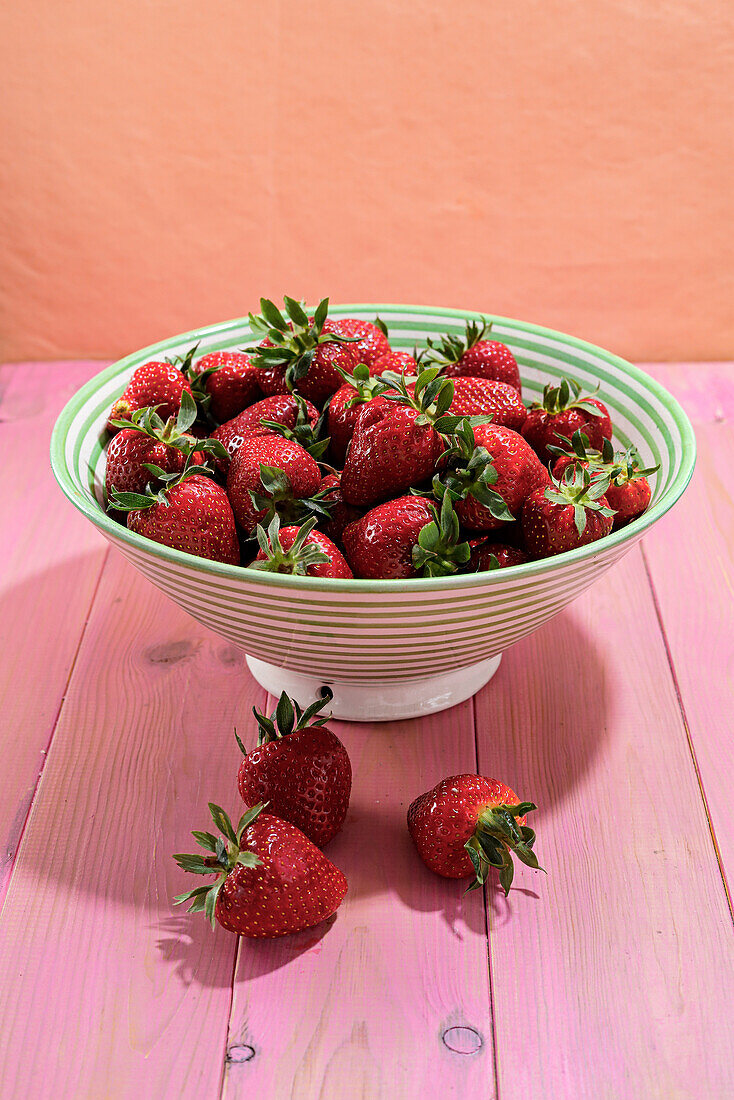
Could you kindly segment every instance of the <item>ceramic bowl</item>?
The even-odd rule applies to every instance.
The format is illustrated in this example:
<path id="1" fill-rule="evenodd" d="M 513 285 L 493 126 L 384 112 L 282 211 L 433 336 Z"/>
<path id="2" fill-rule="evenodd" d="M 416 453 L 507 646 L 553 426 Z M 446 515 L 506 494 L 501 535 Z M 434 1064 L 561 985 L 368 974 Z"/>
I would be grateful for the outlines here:
<path id="1" fill-rule="evenodd" d="M 695 438 L 687 417 L 673 397 L 641 370 L 607 351 L 561 333 L 497 316 L 491 334 L 511 347 L 520 365 L 525 403 L 536 400 L 546 382 L 568 375 L 598 393 L 611 412 L 617 446 L 637 445 L 645 467 L 658 465 L 650 508 L 642 517 L 600 541 L 556 557 L 496 571 L 434 579 L 342 581 L 272 574 L 216 563 L 159 545 L 127 530 L 105 514 L 103 496 L 107 413 L 135 368 L 147 360 L 180 354 L 199 341 L 199 352 L 243 347 L 254 343 L 246 318 L 215 325 L 172 338 L 129 355 L 100 372 L 74 395 L 59 416 L 51 440 L 51 462 L 58 483 L 69 499 L 138 570 L 201 623 L 245 650 L 251 671 L 260 684 L 275 695 L 284 690 L 306 703 L 326 684 L 334 691 L 333 710 L 337 717 L 366 722 L 411 717 L 450 707 L 474 694 L 496 671 L 503 651 L 552 618 L 630 550 L 679 498 L 691 477 L 695 459 Z M 466 321 L 479 315 L 461 310 L 389 305 L 347 305 L 330 308 L 333 316 L 383 317 L 389 327 L 392 346 L 410 349 L 441 331 L 462 333 Z"/>

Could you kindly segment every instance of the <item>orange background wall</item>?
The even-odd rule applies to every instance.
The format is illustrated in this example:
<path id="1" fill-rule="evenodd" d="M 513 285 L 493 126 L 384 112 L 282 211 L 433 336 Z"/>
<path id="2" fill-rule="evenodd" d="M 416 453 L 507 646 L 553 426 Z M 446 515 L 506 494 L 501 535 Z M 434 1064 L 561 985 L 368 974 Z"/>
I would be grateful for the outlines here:
<path id="1" fill-rule="evenodd" d="M 0 22 L 2 223 L 0 301 L 3 358 L 114 355 L 196 325 L 240 315 L 256 305 L 260 294 L 456 305 L 508 314 L 559 327 L 637 358 L 716 358 L 734 354 L 734 285 L 732 68 L 734 7 L 730 0 L 461 0 L 451 3 L 432 0 L 281 0 L 30 0 L 4 6 Z"/>

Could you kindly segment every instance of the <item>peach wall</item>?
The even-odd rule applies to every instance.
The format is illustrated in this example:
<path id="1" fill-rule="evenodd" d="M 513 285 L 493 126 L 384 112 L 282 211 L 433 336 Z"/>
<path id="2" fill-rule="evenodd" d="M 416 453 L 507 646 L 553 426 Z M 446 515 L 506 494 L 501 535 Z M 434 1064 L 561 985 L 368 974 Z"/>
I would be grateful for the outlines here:
<path id="1" fill-rule="evenodd" d="M 114 355 L 177 331 L 244 313 L 264 294 L 459 305 L 519 316 L 568 330 L 638 358 L 714 358 L 734 355 L 734 238 L 732 232 L 732 0 L 468 0 L 451 3 L 434 0 L 281 0 L 29 0 L 4 6 L 0 44 L 3 209 L 0 296 L 2 357 Z"/>

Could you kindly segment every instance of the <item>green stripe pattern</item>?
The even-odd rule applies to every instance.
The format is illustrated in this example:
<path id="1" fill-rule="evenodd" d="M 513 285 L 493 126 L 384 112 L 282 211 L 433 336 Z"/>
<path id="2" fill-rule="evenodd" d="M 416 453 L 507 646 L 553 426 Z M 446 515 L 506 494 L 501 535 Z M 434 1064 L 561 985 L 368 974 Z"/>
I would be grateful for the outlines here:
<path id="1" fill-rule="evenodd" d="M 51 441 L 51 467 L 64 493 L 149 580 L 203 624 L 265 662 L 330 680 L 363 684 L 416 679 L 461 668 L 496 655 L 549 620 L 638 542 L 645 530 L 674 504 L 690 480 L 695 460 L 695 441 L 691 425 L 679 405 L 658 383 L 631 364 L 595 346 L 557 332 L 487 314 L 493 322 L 493 337 L 509 345 L 519 361 L 526 403 L 535 400 L 546 383 L 568 374 L 589 390 L 596 388 L 611 412 L 618 446 L 637 445 L 645 466 L 658 464 L 651 507 L 640 519 L 602 541 L 547 560 L 483 574 L 402 581 L 341 581 L 273 575 L 206 561 L 143 539 L 110 519 L 103 510 L 105 423 L 107 412 L 138 364 L 182 353 L 198 341 L 200 353 L 246 347 L 254 342 L 245 318 L 191 332 L 134 353 L 99 373 L 70 400 L 57 421 Z M 465 322 L 479 314 L 437 308 L 388 305 L 346 305 L 331 308 L 331 316 L 381 317 L 389 325 L 392 346 L 410 349 L 434 333 L 462 333 Z"/>

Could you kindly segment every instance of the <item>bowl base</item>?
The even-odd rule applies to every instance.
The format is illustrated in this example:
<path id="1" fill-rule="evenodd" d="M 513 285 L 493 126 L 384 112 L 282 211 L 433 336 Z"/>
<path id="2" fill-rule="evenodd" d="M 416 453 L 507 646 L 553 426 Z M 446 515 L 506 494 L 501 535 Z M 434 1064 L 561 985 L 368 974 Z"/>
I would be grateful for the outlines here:
<path id="1" fill-rule="evenodd" d="M 335 718 L 358 722 L 380 722 L 419 717 L 449 708 L 471 697 L 492 678 L 499 666 L 502 653 L 461 669 L 424 678 L 399 681 L 376 685 L 299 673 L 247 656 L 247 664 L 256 681 L 271 694 L 277 697 L 284 691 L 304 707 L 319 695 L 322 687 L 329 686 L 334 694 L 330 708 Z"/>

